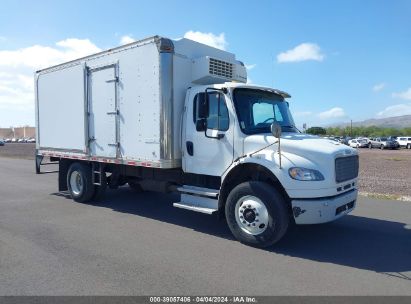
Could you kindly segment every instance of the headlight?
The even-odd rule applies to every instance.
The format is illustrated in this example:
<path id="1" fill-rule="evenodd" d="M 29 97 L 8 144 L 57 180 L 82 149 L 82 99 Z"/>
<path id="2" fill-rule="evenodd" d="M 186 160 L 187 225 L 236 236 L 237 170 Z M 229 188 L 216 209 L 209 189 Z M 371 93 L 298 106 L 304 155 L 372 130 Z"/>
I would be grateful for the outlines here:
<path id="1" fill-rule="evenodd" d="M 324 180 L 324 176 L 318 171 L 316 170 L 298 167 L 293 167 L 289 169 L 289 173 L 290 177 L 296 180 L 305 181 L 319 181 Z"/>

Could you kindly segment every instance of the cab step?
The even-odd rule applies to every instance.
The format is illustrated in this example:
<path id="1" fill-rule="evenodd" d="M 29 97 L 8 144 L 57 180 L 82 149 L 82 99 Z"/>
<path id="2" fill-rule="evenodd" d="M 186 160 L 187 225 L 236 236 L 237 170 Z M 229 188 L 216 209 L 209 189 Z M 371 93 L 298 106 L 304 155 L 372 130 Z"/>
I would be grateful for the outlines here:
<path id="1" fill-rule="evenodd" d="M 207 208 L 203 207 L 199 207 L 194 205 L 190 205 L 180 202 L 178 203 L 173 203 L 174 208 L 175 207 L 184 209 L 198 212 L 207 214 L 211 214 L 210 215 L 217 211 L 216 209 Z"/>
<path id="2" fill-rule="evenodd" d="M 208 214 L 212 214 L 218 210 L 218 201 L 216 197 L 214 198 L 205 197 L 201 196 L 182 193 L 181 196 L 181 201 L 179 202 L 173 203 L 173 207 L 181 208 L 194 211 Z"/>
<path id="3" fill-rule="evenodd" d="M 192 186 L 186 185 L 181 186 L 183 187 L 178 187 L 177 190 L 182 193 L 197 195 L 201 196 L 217 198 L 219 194 L 219 190 L 207 188 Z"/>

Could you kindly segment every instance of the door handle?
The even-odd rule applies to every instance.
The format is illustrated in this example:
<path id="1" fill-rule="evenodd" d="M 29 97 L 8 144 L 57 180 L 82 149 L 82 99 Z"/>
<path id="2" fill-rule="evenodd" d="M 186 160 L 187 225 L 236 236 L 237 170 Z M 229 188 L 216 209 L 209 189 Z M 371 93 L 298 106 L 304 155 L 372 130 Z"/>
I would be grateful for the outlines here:
<path id="1" fill-rule="evenodd" d="M 110 115 L 118 115 L 119 114 L 119 110 L 115 110 L 117 111 L 108 112 L 105 114 Z"/>
<path id="2" fill-rule="evenodd" d="M 191 156 L 193 156 L 194 152 L 193 142 L 189 141 L 186 141 L 186 145 L 187 153 Z"/>

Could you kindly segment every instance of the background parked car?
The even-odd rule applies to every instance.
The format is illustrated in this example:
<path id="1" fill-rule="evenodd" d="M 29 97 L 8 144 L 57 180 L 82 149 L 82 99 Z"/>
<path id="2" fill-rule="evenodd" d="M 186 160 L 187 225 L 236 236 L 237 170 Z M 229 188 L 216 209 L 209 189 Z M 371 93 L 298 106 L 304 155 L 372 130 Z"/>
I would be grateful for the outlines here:
<path id="1" fill-rule="evenodd" d="M 349 146 L 355 148 L 361 148 L 368 147 L 368 141 L 364 139 L 353 139 L 349 141 Z"/>
<path id="2" fill-rule="evenodd" d="M 401 137 L 398 137 L 396 141 L 397 141 L 401 148 L 402 147 L 407 148 L 407 149 L 411 149 L 411 137 L 407 137 L 403 136 L 405 137 L 399 136 Z"/>
<path id="3" fill-rule="evenodd" d="M 0 146 L 4 146 L 5 144 L 5 142 L 4 141 L 0 139 Z"/>
<path id="4" fill-rule="evenodd" d="M 370 138 L 369 144 L 368 147 L 371 148 L 390 149 L 398 149 L 399 147 L 399 145 L 397 141 L 388 139 L 387 137 L 379 137 L 375 138 Z"/>
<path id="5" fill-rule="evenodd" d="M 340 139 L 340 143 L 342 143 L 346 145 L 349 145 L 349 143 L 352 138 L 348 136 L 347 137 L 343 137 Z"/>

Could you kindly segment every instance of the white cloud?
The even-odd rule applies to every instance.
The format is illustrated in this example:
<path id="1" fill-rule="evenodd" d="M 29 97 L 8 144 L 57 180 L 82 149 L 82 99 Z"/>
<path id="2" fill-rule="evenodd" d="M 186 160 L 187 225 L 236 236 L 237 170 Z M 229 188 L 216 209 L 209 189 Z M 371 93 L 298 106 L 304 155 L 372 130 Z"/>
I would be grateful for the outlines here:
<path id="1" fill-rule="evenodd" d="M 321 61 L 326 57 L 321 53 L 321 49 L 317 44 L 313 43 L 303 43 L 290 50 L 281 53 L 277 55 L 277 60 L 279 63 L 288 62 L 298 62 L 310 60 Z"/>
<path id="2" fill-rule="evenodd" d="M 225 39 L 225 34 L 223 33 L 218 34 L 220 35 L 216 35 L 212 33 L 205 33 L 197 31 L 189 31 L 184 34 L 184 38 L 190 39 L 219 49 L 226 50 L 226 49 L 228 45 L 227 41 Z"/>
<path id="3" fill-rule="evenodd" d="M 409 104 L 398 104 L 386 107 L 385 109 L 377 113 L 377 116 L 380 117 L 390 117 L 406 115 L 410 115 L 411 113 L 411 103 L 407 103 Z"/>
<path id="4" fill-rule="evenodd" d="M 133 42 L 136 41 L 135 39 L 130 36 L 126 35 L 124 36 L 122 36 L 120 42 L 121 45 L 128 44 Z"/>
<path id="5" fill-rule="evenodd" d="M 398 98 L 407 100 L 411 100 L 411 88 L 408 88 L 406 91 L 398 93 L 393 93 L 392 96 L 394 98 Z"/>
<path id="6" fill-rule="evenodd" d="M 78 39 L 72 38 L 57 42 L 55 47 L 36 45 L 25 48 L 10 51 L 8 50 L 4 50 L 0 51 L 0 66 L 10 67 L 13 68 L 26 67 L 36 69 L 42 68 L 89 55 L 100 51 L 101 50 L 88 39 Z"/>
<path id="7" fill-rule="evenodd" d="M 346 116 L 346 114 L 344 110 L 342 108 L 338 107 L 335 107 L 331 109 L 320 113 L 316 115 L 321 119 L 325 120 L 329 119 L 342 118 Z"/>
<path id="8" fill-rule="evenodd" d="M 245 65 L 245 66 L 247 70 L 251 70 L 255 68 L 256 66 L 256 64 L 248 64 L 250 65 L 246 64 Z"/>
<path id="9" fill-rule="evenodd" d="M 0 50 L 0 123 L 8 125 L 13 124 L 13 121 L 21 121 L 21 117 L 34 117 L 34 88 L 33 71 L 54 65 L 92 54 L 101 51 L 97 46 L 87 39 L 82 39 L 70 38 L 56 43 L 54 47 L 39 45 L 35 45 L 15 50 Z M 7 113 L 14 113 L 15 117 L 11 117 Z M 27 111 L 31 111 L 33 115 L 27 115 Z"/>
<path id="10" fill-rule="evenodd" d="M 372 89 L 375 93 L 376 92 L 380 91 L 385 88 L 386 84 L 384 83 L 380 83 L 375 85 L 372 87 Z"/>

